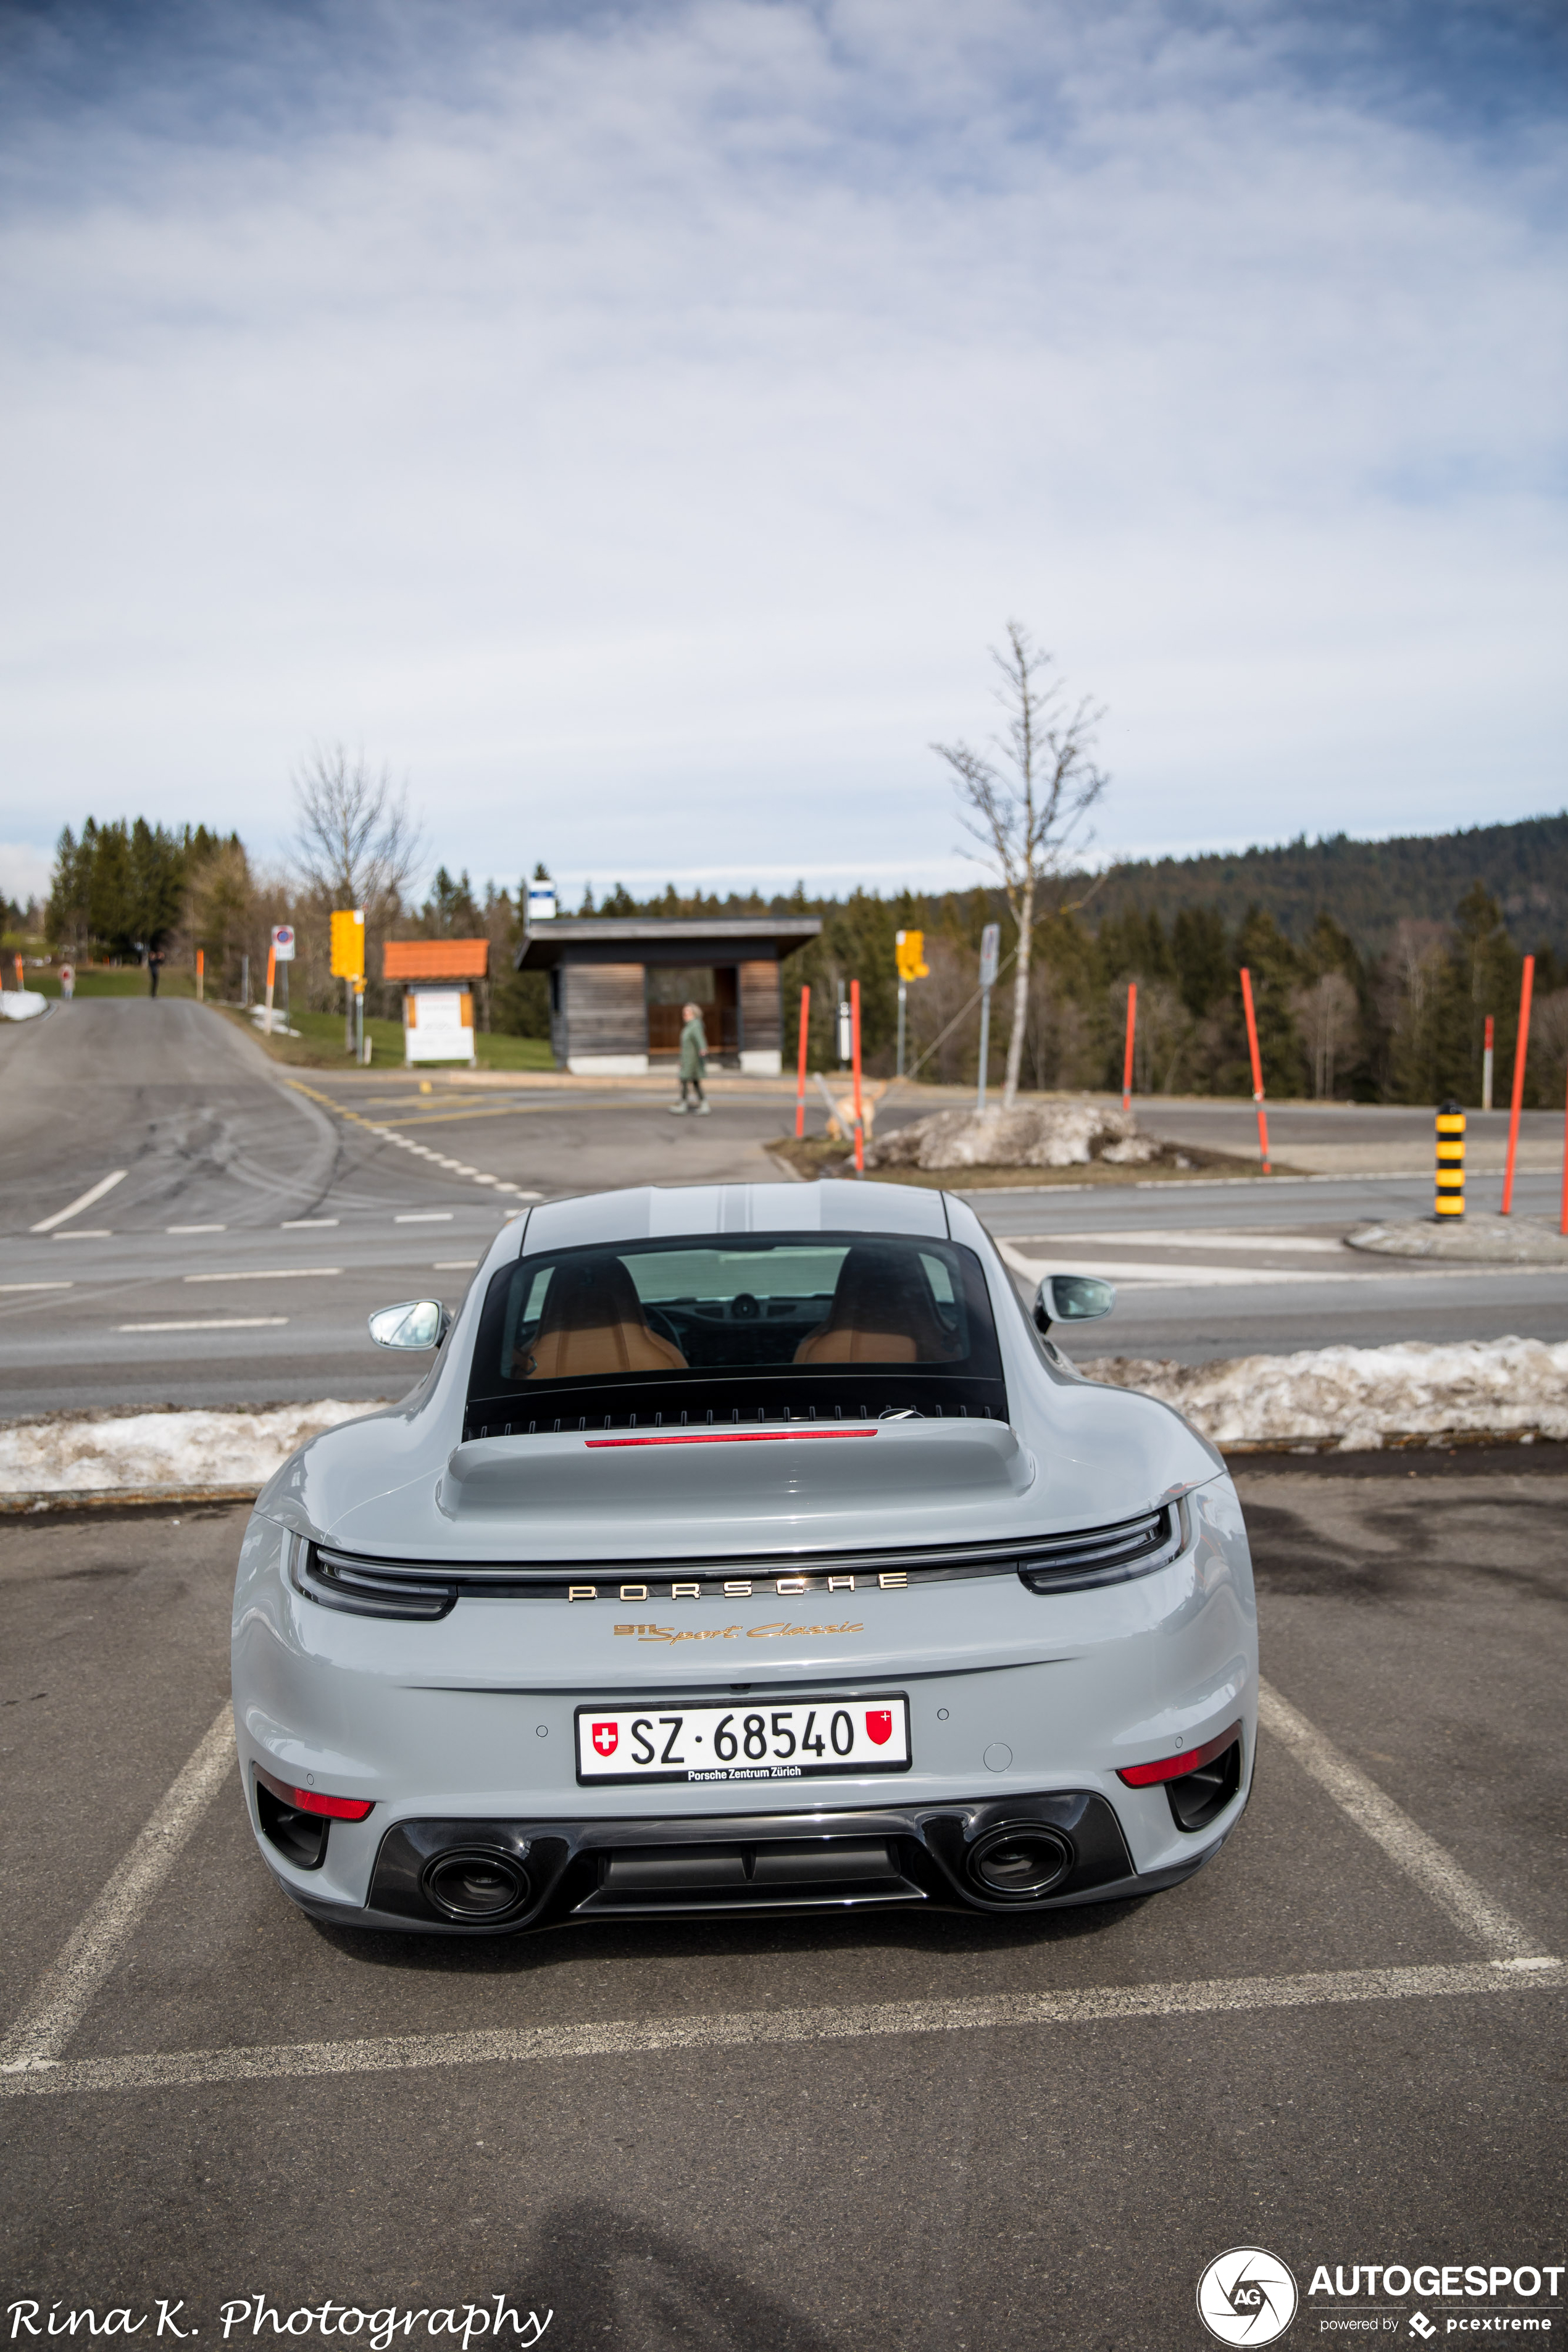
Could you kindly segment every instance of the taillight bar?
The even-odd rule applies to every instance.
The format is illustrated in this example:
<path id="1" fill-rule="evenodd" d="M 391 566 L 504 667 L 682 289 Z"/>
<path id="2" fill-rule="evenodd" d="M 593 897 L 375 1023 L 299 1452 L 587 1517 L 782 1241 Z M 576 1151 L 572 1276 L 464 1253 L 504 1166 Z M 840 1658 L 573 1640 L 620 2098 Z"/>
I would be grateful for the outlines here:
<path id="1" fill-rule="evenodd" d="M 299 1787 L 287 1783 L 257 1766 L 256 1779 L 280 1801 L 296 1811 L 331 1820 L 358 1822 L 366 1819 L 374 1809 L 374 1801 L 330 1795 L 310 1788 Z"/>
<path id="2" fill-rule="evenodd" d="M 813 1439 L 874 1438 L 879 1433 L 876 1427 L 834 1427 L 781 1430 L 698 1430 L 649 1434 L 587 1438 L 584 1443 L 589 1449 L 652 1446 L 805 1442 Z"/>
<path id="3" fill-rule="evenodd" d="M 1239 1719 L 1221 1734 L 1194 1750 L 1183 1751 L 1158 1760 L 1118 1769 L 1118 1777 L 1127 1785 L 1137 1788 L 1156 1785 L 1184 1777 L 1205 1767 L 1225 1752 L 1241 1735 L 1243 1727 Z"/>

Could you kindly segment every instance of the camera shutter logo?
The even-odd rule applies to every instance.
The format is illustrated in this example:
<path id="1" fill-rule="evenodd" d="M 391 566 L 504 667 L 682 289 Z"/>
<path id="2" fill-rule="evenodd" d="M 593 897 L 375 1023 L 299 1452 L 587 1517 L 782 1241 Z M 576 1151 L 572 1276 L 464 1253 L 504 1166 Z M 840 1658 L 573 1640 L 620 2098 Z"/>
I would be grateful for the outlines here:
<path id="1" fill-rule="evenodd" d="M 1204 2271 L 1197 2290 L 1198 2315 L 1210 2334 L 1226 2346 L 1263 2346 L 1273 2342 L 1291 2326 L 1298 2306 L 1298 2289 L 1290 2271 L 1275 2254 L 1258 2248 L 1238 2246 L 1215 2258 Z"/>

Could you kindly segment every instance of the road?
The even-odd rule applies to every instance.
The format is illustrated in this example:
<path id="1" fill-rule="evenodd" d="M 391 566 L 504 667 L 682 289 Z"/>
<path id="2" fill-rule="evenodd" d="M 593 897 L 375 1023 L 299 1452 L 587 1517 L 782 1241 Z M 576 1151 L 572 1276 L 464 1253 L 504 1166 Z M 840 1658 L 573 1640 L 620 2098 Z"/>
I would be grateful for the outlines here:
<path id="1" fill-rule="evenodd" d="M 781 1172 L 762 1147 L 789 1124 L 789 1090 L 764 1083 L 725 1086 L 709 1119 L 670 1118 L 662 1089 L 426 1081 L 402 1073 L 281 1074 L 255 1042 L 214 1010 L 178 1001 L 94 1000 L 58 1008 L 36 1025 L 0 1025 L 0 1080 L 6 1104 L 0 1164 L 0 1418 L 76 1409 L 368 1399 L 397 1392 L 395 1368 L 368 1344 L 363 1319 L 374 1307 L 432 1292 L 456 1305 L 499 1220 L 540 1197 L 619 1183 L 774 1180 Z M 1568 1338 L 1568 1272 L 1410 1268 L 1344 1250 L 1342 1234 L 1363 1219 L 1427 1212 L 1428 1181 L 1361 1168 L 1359 1172 L 1218 1182 L 976 1192 L 973 1203 L 1007 1248 L 1023 1288 L 1051 1265 L 1110 1272 L 1121 1293 L 1114 1318 L 1068 1338 L 1073 1351 L 1181 1359 L 1400 1339 Z M 1327 1108 L 1275 1113 L 1279 1154 L 1421 1166 L 1430 1139 L 1426 1113 Z M 1252 1112 L 1246 1106 L 1173 1104 L 1146 1110 L 1149 1127 L 1229 1150 L 1245 1143 Z M 1555 1210 L 1557 1122 L 1539 1114 L 1526 1125 L 1531 1165 L 1516 1193 L 1521 1213 Z M 1499 1177 L 1478 1176 L 1472 1197 L 1495 1207 Z M 893 1101 L 888 1124 L 927 1108 Z"/>
<path id="2" fill-rule="evenodd" d="M 924 1915 L 587 1930 L 464 1947 L 315 1928 L 273 1889 L 253 1851 L 232 1767 L 122 1945 L 84 1937 L 55 2069 L 0 2077 L 9 2163 L 0 2224 L 5 2300 L 153 2313 L 161 2296 L 215 2345 L 221 2303 L 458 2309 L 495 2296 L 553 2314 L 545 2344 L 616 2352 L 1198 2352 L 1194 2294 L 1203 2266 L 1228 2247 L 1261 2245 L 1292 2268 L 1304 2300 L 1289 2345 L 1316 2341 L 1343 2306 L 1307 2292 L 1318 2265 L 1563 2263 L 1565 1971 L 1521 1964 L 1568 1951 L 1561 1806 L 1567 1759 L 1563 1449 L 1543 1449 L 1526 1470 L 1516 1456 L 1242 1471 L 1258 1570 L 1264 1673 L 1317 1746 L 1266 1731 L 1251 1811 L 1214 1865 L 1174 1893 L 1033 1926 Z M 229 1585 L 243 1513 L 204 1511 L 0 1524 L 6 1939 L 0 1961 L 5 2018 L 16 2020 L 226 1703 Z M 1431 2322 L 1520 2312 L 1563 2326 L 1563 2296 L 1526 2280 L 1489 2301 L 1422 2299 Z M 1382 2292 L 1353 2302 L 1406 2344 L 1416 2300 Z"/>

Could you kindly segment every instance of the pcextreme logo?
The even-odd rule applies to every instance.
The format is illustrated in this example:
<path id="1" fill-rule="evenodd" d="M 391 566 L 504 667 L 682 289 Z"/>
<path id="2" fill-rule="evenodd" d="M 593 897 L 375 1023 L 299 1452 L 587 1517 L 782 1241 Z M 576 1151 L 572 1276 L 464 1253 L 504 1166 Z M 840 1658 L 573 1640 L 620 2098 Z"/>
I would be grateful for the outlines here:
<path id="1" fill-rule="evenodd" d="M 1197 2288 L 1197 2309 L 1206 2330 L 1226 2346 L 1265 2346 L 1274 2341 L 1289 2328 L 1297 2311 L 1298 2291 L 1294 2276 L 1279 2258 L 1264 2249 L 1238 2246 L 1214 2259 L 1204 2271 Z"/>

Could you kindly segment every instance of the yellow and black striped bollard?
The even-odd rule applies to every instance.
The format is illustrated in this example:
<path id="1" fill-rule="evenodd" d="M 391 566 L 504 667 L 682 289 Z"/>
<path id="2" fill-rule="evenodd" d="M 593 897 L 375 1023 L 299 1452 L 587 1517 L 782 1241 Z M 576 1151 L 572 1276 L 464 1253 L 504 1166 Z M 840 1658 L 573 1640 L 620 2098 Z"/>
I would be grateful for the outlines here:
<path id="1" fill-rule="evenodd" d="M 1459 1102 L 1450 1097 L 1439 1105 L 1436 1117 L 1436 1192 L 1435 1213 L 1438 1219 L 1464 1217 L 1464 1169 L 1466 1115 Z"/>

